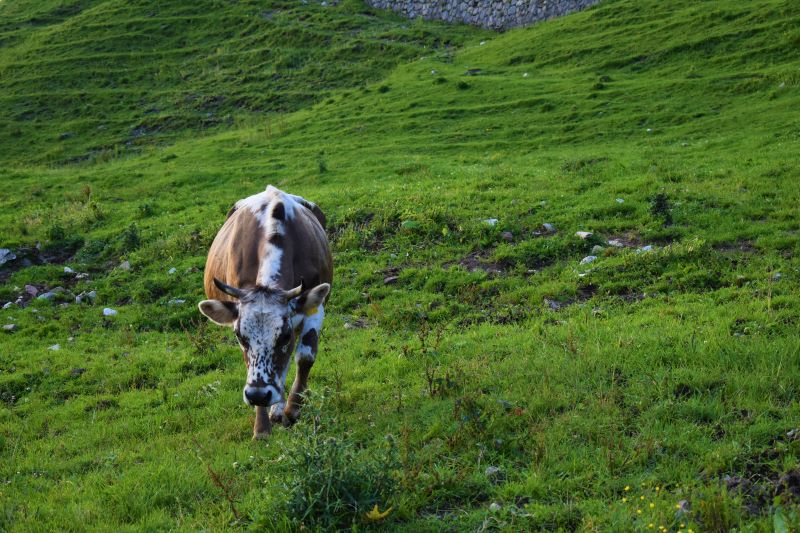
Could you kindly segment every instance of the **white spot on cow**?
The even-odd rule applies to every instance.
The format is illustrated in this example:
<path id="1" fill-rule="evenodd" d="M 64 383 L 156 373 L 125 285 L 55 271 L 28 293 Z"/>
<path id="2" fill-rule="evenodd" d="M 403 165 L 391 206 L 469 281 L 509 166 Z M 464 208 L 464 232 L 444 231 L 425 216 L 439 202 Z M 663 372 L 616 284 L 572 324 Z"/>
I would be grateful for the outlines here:
<path id="1" fill-rule="evenodd" d="M 280 401 L 272 405 L 270 409 L 270 417 L 273 422 L 280 420 L 283 414 L 285 407 L 285 402 L 282 398 Z"/>
<path id="2" fill-rule="evenodd" d="M 310 330 L 315 330 L 317 334 L 321 331 L 324 319 L 324 305 L 319 305 L 314 313 L 309 315 L 303 315 L 302 329 L 299 338 L 301 342 L 299 342 L 295 352 L 295 361 L 305 360 L 314 363 L 316 355 L 316 347 L 310 347 L 303 344 L 302 340 Z"/>
<path id="3" fill-rule="evenodd" d="M 275 286 L 280 278 L 280 268 L 284 249 L 270 245 L 267 241 L 264 259 L 259 267 L 257 283 L 262 286 Z"/>
<path id="4" fill-rule="evenodd" d="M 298 204 L 309 203 L 301 197 L 294 195 L 285 193 L 270 184 L 265 191 L 238 201 L 235 205 L 237 209 L 245 208 L 249 209 L 259 222 L 262 228 L 268 228 L 269 216 L 272 209 L 265 209 L 264 206 L 268 206 L 276 201 L 281 201 L 284 205 L 287 220 L 293 219 L 295 214 L 295 209 Z"/>

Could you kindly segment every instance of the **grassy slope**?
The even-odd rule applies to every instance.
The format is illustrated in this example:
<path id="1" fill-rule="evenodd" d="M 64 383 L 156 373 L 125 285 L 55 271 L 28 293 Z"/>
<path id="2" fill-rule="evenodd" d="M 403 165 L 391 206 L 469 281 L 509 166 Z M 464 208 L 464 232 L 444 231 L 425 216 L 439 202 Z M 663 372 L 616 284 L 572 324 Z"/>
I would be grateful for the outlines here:
<path id="1" fill-rule="evenodd" d="M 51 149 L 62 130 L 57 115 L 88 124 L 79 107 L 44 99 L 30 144 L 6 139 L 4 180 L 12 185 L 0 197 L 4 247 L 58 239 L 60 228 L 81 238 L 68 265 L 92 273 L 90 280 L 70 289 L 99 291 L 97 305 L 63 307 L 40 303 L 0 313 L 20 331 L 3 337 L 0 477 L 5 527 L 78 524 L 197 528 L 231 526 L 230 507 L 206 472 L 205 461 L 229 483 L 239 512 L 259 524 L 281 516 L 283 492 L 275 492 L 292 475 L 288 464 L 309 430 L 308 419 L 290 431 L 277 430 L 268 446 L 248 441 L 249 412 L 240 404 L 241 364 L 230 333 L 206 326 L 189 304 L 200 298 L 204 253 L 231 202 L 271 182 L 319 202 L 328 214 L 338 270 L 320 357 L 311 378 L 315 390 L 330 389 L 326 411 L 337 423 L 327 431 L 343 441 L 363 446 L 362 461 L 381 456 L 386 434 L 394 435 L 402 459 L 392 525 L 413 531 L 484 526 L 510 529 L 646 529 L 649 523 L 675 529 L 674 503 L 687 499 L 692 512 L 684 520 L 702 531 L 736 525 L 768 529 L 776 513 L 791 521 L 795 502 L 785 494 L 772 506 L 771 493 L 759 503 L 754 490 L 774 491 L 783 474 L 797 469 L 797 442 L 785 435 L 798 426 L 798 9 L 792 2 L 617 2 L 506 35 L 357 15 L 355 6 L 297 8 L 315 22 L 306 31 L 333 32 L 337 17 L 362 19 L 366 31 L 467 43 L 462 50 L 394 52 L 398 62 L 416 59 L 387 73 L 366 56 L 363 75 L 331 86 L 323 101 L 306 108 L 309 99 L 297 95 L 319 77 L 312 68 L 299 77 L 296 90 L 264 82 L 231 82 L 232 91 L 260 95 L 265 83 L 296 113 L 276 117 L 231 107 L 234 123 L 193 139 L 197 121 L 175 122 L 174 143 L 113 150 L 88 162 L 44 167 L 38 163 L 80 159 L 98 146 L 125 145 L 123 131 L 139 122 L 138 111 L 97 103 L 121 125 L 115 133 L 94 128 Z M 68 34 L 74 16 L 100 20 L 115 2 L 65 16 L 65 23 L 13 31 L 12 47 L 2 49 L 2 69 L 25 69 L 23 50 Z M 60 264 L 18 270 L 0 289 L 5 300 L 27 282 L 50 288 L 70 283 Z M 577 265 L 594 245 L 572 236 L 578 229 L 655 246 L 655 251 L 605 250 L 593 264 Z M 223 79 L 203 75 L 204 63 L 181 63 L 200 81 L 190 90 L 222 93 Z M 438 350 L 421 350 L 418 333 L 424 316 L 434 331 L 443 330 Z M 753 479 L 749 494 L 726 494 L 720 482 L 727 474 Z M 456 265 L 469 256 L 497 266 L 503 275 L 472 272 Z M 673 224 L 651 211 L 651 198 L 662 192 L 669 199 Z M 163 102 L 174 102 L 184 89 L 182 83 L 162 82 Z M 130 55 L 118 69 L 159 68 Z M 147 76 L 136 82 L 138 95 L 156 95 Z M 647 499 L 640 516 L 624 486 Z M 540 225 L 550 221 L 559 231 L 553 236 L 534 236 Z M 430 395 L 424 370 L 444 379 Z M 175 43 L 160 49 L 168 72 Z M 502 479 L 487 479 L 486 465 L 500 466 Z M 121 312 L 114 320 L 99 316 L 108 304 Z M 108 270 L 128 258 L 132 271 Z M 252 65 L 247 54 L 235 60 L 237 69 Z M 191 105 L 169 112 L 192 118 Z M 147 8 L 127 8 L 142 22 Z M 383 285 L 384 276 L 398 274 L 397 284 Z M 64 58 L 85 48 L 63 47 Z M 500 233 L 511 230 L 515 242 L 506 243 Z M 367 328 L 346 328 L 345 323 L 366 322 Z"/>
<path id="2" fill-rule="evenodd" d="M 5 159 L 20 157 L 29 162 L 102 161 L 166 140 L 225 128 L 254 114 L 290 112 L 322 99 L 335 90 L 377 79 L 399 62 L 416 57 L 423 50 L 461 44 L 468 29 L 453 30 L 443 36 L 425 25 L 411 29 L 397 21 L 372 17 L 353 1 L 333 12 L 320 7 L 305 7 L 290 1 L 232 3 L 210 1 L 184 5 L 106 0 L 78 2 L 47 2 L 5 6 L 0 29 L 0 86 L 5 113 L 0 122 L 0 139 Z"/>

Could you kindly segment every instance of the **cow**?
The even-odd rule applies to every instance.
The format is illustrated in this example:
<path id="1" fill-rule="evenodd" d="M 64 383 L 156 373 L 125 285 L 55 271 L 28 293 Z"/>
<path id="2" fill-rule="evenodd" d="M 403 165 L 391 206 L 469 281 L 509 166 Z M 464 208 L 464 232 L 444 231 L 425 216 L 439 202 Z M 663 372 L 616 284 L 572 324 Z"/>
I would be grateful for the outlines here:
<path id="1" fill-rule="evenodd" d="M 254 440 L 268 437 L 274 422 L 289 427 L 297 420 L 310 371 L 315 362 L 326 303 L 330 293 L 333 273 L 333 263 L 325 230 L 325 216 L 317 205 L 299 196 L 286 193 L 269 185 L 265 191 L 239 201 L 231 208 L 209 251 L 204 274 L 204 287 L 207 298 L 198 304 L 200 312 L 216 324 L 232 327 L 241 347 L 248 372 L 242 397 L 246 404 L 255 407 Z M 287 400 L 283 397 L 290 355 L 295 344 L 296 376 Z"/>

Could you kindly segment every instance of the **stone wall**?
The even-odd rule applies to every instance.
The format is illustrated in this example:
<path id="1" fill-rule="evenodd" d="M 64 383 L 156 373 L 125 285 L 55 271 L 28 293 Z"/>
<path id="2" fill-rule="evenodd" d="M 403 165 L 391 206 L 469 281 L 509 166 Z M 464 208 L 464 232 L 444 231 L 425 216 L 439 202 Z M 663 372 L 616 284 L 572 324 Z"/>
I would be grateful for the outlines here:
<path id="1" fill-rule="evenodd" d="M 460 22 L 481 27 L 501 30 L 524 25 L 578 11 L 598 3 L 601 0 L 364 0 L 369 5 L 376 8 L 393 10 L 411 18 L 421 17 L 449 22 Z"/>

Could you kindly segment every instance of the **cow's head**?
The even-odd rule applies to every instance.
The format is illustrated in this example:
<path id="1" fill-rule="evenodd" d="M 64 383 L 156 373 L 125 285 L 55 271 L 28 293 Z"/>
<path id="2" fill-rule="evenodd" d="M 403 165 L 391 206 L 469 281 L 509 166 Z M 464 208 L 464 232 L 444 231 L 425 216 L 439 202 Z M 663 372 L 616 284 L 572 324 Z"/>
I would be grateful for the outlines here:
<path id="1" fill-rule="evenodd" d="M 214 278 L 214 283 L 224 293 L 234 297 L 237 301 L 203 300 L 198 305 L 200 311 L 215 323 L 233 328 L 242 349 L 247 367 L 247 379 L 243 394 L 244 402 L 252 406 L 268 406 L 283 399 L 286 374 L 295 340 L 295 328 L 305 315 L 323 303 L 330 290 L 330 284 L 322 284 L 305 291 L 303 285 L 288 291 L 267 287 L 257 287 L 250 289 L 241 289 L 230 286 Z"/>

